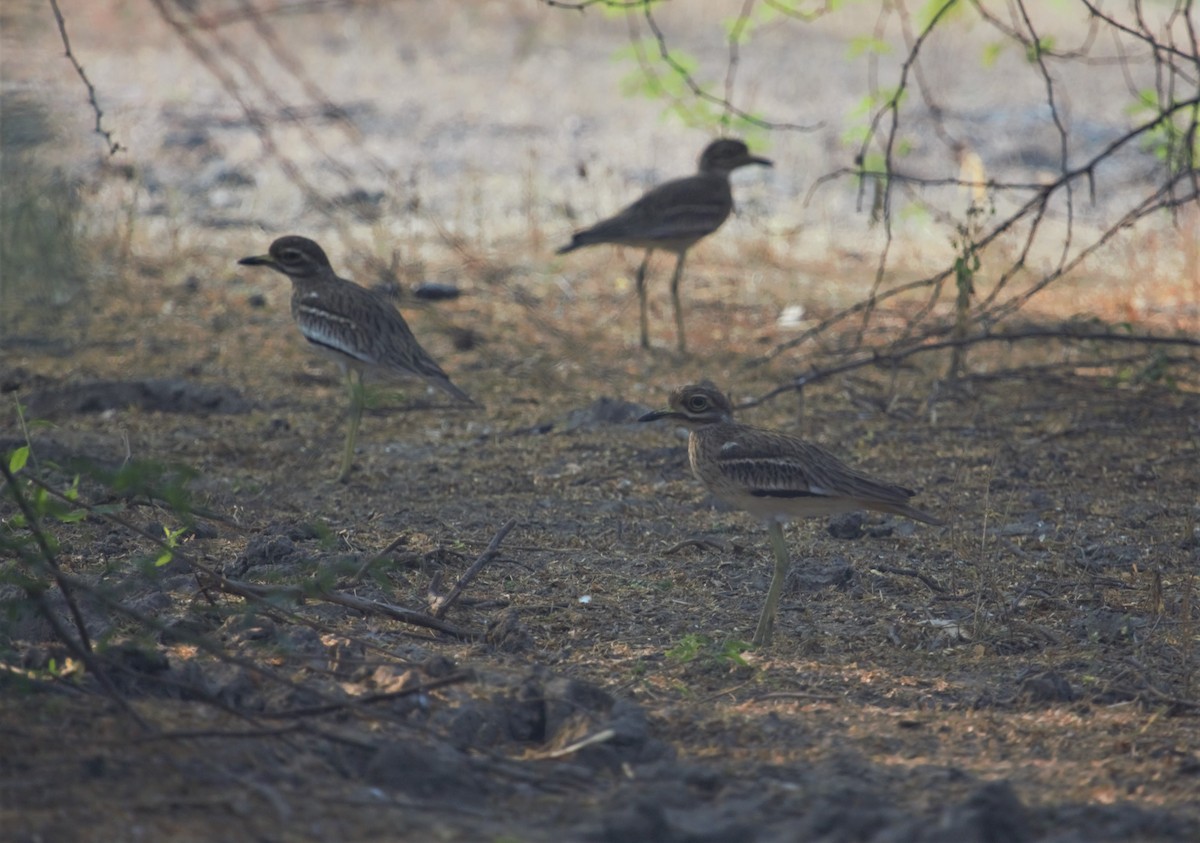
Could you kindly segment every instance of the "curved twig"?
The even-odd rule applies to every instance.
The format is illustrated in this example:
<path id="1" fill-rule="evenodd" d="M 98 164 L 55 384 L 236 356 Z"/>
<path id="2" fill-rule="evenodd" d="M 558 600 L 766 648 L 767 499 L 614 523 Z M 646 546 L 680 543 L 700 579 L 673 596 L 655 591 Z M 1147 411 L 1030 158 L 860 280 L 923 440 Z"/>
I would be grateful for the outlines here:
<path id="1" fill-rule="evenodd" d="M 966 337 L 923 341 L 890 351 L 879 349 L 865 351 L 841 363 L 821 369 L 816 368 L 772 389 L 759 397 L 738 405 L 737 409 L 747 409 L 761 405 L 784 393 L 801 391 L 806 387 L 844 373 L 871 366 L 894 366 L 917 355 L 955 348 L 963 348 L 990 342 L 1044 341 L 1050 339 L 1084 342 L 1107 342 L 1127 344 L 1173 345 L 1200 349 L 1200 338 L 1185 336 L 1168 337 L 1150 334 L 1125 334 L 1108 331 L 1078 330 L 1066 326 L 1058 328 L 1034 328 L 992 333 L 984 333 Z"/>

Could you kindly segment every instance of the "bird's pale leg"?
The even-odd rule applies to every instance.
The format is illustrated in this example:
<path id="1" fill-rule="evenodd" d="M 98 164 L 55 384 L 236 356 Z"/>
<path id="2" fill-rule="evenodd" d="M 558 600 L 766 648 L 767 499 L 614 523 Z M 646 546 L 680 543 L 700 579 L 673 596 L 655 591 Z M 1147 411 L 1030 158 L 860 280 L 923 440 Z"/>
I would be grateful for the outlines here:
<path id="1" fill-rule="evenodd" d="M 766 600 L 752 643 L 756 646 L 765 646 L 770 644 L 772 638 L 773 626 L 778 604 L 789 567 L 789 563 L 782 525 L 779 521 L 773 520 L 768 523 L 770 540 L 775 558 L 775 569 Z"/>
<path id="2" fill-rule="evenodd" d="M 636 287 L 639 298 L 640 316 L 641 346 L 646 349 L 650 348 L 648 333 L 648 312 L 647 297 L 645 285 L 645 277 L 648 264 L 653 250 L 648 248 L 636 275 Z"/>
<path id="3" fill-rule="evenodd" d="M 670 287 L 674 310 L 676 324 L 678 348 L 680 352 L 686 352 L 686 343 L 683 318 L 679 293 L 679 286 L 687 250 L 683 250 L 679 254 Z"/>
<path id="4" fill-rule="evenodd" d="M 351 404 L 344 452 L 338 480 L 344 482 L 349 476 L 353 461 L 356 438 L 362 415 L 365 402 L 365 390 L 362 373 L 351 368 L 347 373 L 347 385 Z"/>

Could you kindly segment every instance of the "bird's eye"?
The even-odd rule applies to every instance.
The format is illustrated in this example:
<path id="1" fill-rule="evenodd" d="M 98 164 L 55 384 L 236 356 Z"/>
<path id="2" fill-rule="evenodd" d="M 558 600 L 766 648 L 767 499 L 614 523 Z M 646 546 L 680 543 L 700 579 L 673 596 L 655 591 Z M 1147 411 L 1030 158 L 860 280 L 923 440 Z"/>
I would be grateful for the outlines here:
<path id="1" fill-rule="evenodd" d="M 688 409 L 694 412 L 701 412 L 707 409 L 708 401 L 704 396 L 696 395 L 688 399 L 687 404 Z"/>
<path id="2" fill-rule="evenodd" d="M 299 250 L 289 248 L 284 250 L 280 254 L 281 261 L 293 263 L 301 261 L 301 256 Z"/>

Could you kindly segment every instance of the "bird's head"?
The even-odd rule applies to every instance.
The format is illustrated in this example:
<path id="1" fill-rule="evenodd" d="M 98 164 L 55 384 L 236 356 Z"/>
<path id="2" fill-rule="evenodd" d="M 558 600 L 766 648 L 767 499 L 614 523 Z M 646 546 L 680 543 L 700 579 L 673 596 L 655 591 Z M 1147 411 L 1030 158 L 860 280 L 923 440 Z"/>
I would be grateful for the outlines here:
<path id="1" fill-rule="evenodd" d="M 752 164 L 773 167 L 773 162 L 769 159 L 751 154 L 747 146 L 743 141 L 735 139 L 718 139 L 707 146 L 701 155 L 699 162 L 699 171 L 703 173 L 712 173 L 727 174 L 740 167 Z"/>
<path id="2" fill-rule="evenodd" d="M 733 407 L 727 396 L 711 382 L 706 381 L 699 384 L 684 386 L 672 392 L 667 408 L 648 413 L 639 418 L 638 422 L 648 422 L 663 419 L 670 419 L 692 428 L 733 421 Z"/>
<path id="3" fill-rule="evenodd" d="M 315 241 L 301 236 L 289 235 L 277 239 L 271 244 L 268 255 L 246 257 L 238 261 L 239 265 L 254 266 L 267 266 L 293 278 L 311 277 L 331 268 L 328 258 L 322 249 Z"/>

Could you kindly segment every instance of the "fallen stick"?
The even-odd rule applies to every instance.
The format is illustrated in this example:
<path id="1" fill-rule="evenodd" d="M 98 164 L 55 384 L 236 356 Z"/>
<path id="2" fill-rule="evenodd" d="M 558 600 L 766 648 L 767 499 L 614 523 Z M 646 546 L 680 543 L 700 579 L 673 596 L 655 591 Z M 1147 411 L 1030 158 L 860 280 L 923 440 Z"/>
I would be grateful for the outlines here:
<path id="1" fill-rule="evenodd" d="M 516 519 L 511 519 L 500 528 L 484 551 L 464 573 L 447 594 L 443 597 L 438 597 L 430 604 L 430 612 L 433 617 L 440 620 L 487 563 L 491 561 L 498 554 L 500 545 L 508 534 L 516 525 Z"/>
<path id="2" fill-rule="evenodd" d="M 242 582 L 222 577 L 216 581 L 219 588 L 228 593 L 265 601 L 271 597 L 284 596 L 300 601 L 311 600 L 336 604 L 370 615 L 383 615 L 408 624 L 433 629 L 466 641 L 478 640 L 483 636 L 479 633 L 464 630 L 429 614 L 378 601 L 337 592 L 308 592 L 298 586 L 266 586 Z"/>

